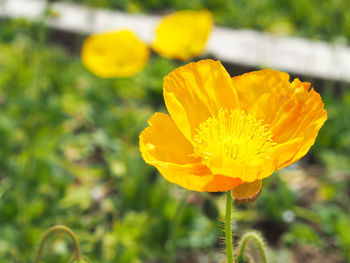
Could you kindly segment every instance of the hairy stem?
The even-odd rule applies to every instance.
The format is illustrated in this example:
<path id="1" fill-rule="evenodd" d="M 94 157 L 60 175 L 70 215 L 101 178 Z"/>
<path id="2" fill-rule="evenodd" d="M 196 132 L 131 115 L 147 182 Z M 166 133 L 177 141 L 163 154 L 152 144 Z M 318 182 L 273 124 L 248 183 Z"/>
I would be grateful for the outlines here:
<path id="1" fill-rule="evenodd" d="M 76 259 L 78 262 L 81 258 L 81 255 L 79 243 L 77 237 L 73 231 L 69 228 L 63 225 L 57 225 L 52 227 L 44 234 L 44 235 L 42 239 L 34 262 L 37 263 L 39 263 L 43 250 L 45 243 L 45 242 L 50 234 L 54 232 L 58 232 L 61 231 L 68 234 L 72 239 L 74 244 L 75 249 Z"/>
<path id="2" fill-rule="evenodd" d="M 233 263 L 234 261 L 233 254 L 232 237 L 231 222 L 232 204 L 232 200 L 231 191 L 228 191 L 226 194 L 226 211 L 225 230 L 226 243 L 227 259 L 227 263 Z"/>
<path id="3" fill-rule="evenodd" d="M 260 236 L 260 235 L 254 232 L 247 232 L 249 233 L 245 233 L 241 239 L 238 249 L 238 259 L 242 259 L 244 255 L 244 253 L 246 246 L 247 242 L 250 240 L 254 241 L 258 246 L 259 251 L 261 255 L 261 258 L 263 263 L 267 263 L 267 258 L 266 251 L 265 247 L 264 242 Z"/>

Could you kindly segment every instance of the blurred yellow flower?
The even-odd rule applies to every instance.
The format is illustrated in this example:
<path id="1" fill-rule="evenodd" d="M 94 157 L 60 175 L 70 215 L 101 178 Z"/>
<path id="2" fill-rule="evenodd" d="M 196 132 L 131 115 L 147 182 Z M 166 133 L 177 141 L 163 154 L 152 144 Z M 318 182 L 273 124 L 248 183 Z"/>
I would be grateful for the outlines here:
<path id="1" fill-rule="evenodd" d="M 162 56 L 169 58 L 173 58 L 183 60 L 187 60 L 201 54 L 204 50 L 209 36 L 213 26 L 213 19 L 211 13 L 206 10 L 198 11 L 182 10 L 166 16 L 160 21 L 155 33 L 155 39 L 152 45 L 153 49 Z"/>
<path id="2" fill-rule="evenodd" d="M 149 59 L 150 51 L 147 45 L 142 42 L 134 33 L 128 30 L 122 30 L 118 31 L 101 33 L 90 36 L 84 41 L 81 54 L 83 65 L 90 71 L 96 75 L 103 78 L 118 77 L 127 77 L 132 76 L 142 70 Z"/>
<path id="3" fill-rule="evenodd" d="M 310 89 L 311 84 L 295 79 L 290 83 L 288 73 L 271 70 L 264 70 L 252 72 L 231 78 L 219 61 L 204 60 L 196 63 L 190 63 L 171 72 L 164 80 L 164 98 L 169 114 L 159 113 L 154 114 L 149 121 L 149 126 L 140 135 L 140 150 L 145 161 L 156 167 L 167 180 L 190 190 L 201 191 L 224 191 L 233 190 L 232 194 L 237 200 L 254 198 L 261 190 L 261 180 L 269 176 L 275 171 L 295 162 L 305 155 L 314 142 L 319 130 L 328 117 L 320 96 L 314 89 Z"/>

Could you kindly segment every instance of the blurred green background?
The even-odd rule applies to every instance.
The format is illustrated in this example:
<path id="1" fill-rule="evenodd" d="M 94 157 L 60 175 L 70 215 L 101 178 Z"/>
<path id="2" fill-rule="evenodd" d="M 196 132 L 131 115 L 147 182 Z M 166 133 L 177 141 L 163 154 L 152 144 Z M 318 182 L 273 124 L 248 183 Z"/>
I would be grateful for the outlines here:
<path id="1" fill-rule="evenodd" d="M 125 79 L 100 79 L 88 72 L 81 64 L 79 52 L 83 36 L 74 36 L 74 46 L 63 45 L 65 36 L 58 35 L 41 24 L 18 20 L 0 20 L 0 263 L 33 262 L 42 235 L 53 224 L 65 224 L 77 232 L 82 248 L 82 252 L 89 262 L 139 263 L 144 262 L 218 262 L 222 259 L 223 237 L 221 218 L 224 212 L 224 195 L 218 194 L 188 192 L 164 180 L 154 168 L 145 164 L 138 151 L 138 135 L 147 125 L 147 119 L 156 111 L 166 111 L 162 96 L 162 78 L 184 62 L 163 59 L 153 54 L 145 69 L 134 77 Z M 316 83 L 315 89 L 321 92 L 329 116 L 309 154 L 302 161 L 276 173 L 264 181 L 264 188 L 257 203 L 239 206 L 234 214 L 237 235 L 251 228 L 261 231 L 267 240 L 271 262 L 320 262 L 329 263 L 350 261 L 350 84 L 299 76 L 304 81 Z M 330 41 L 339 39 L 346 42 L 350 40 L 350 2 L 337 0 L 317 1 L 256 1 L 203 0 L 187 1 L 136 0 L 132 1 L 110 0 L 95 1 L 82 0 L 74 2 L 101 7 L 115 8 L 130 12 L 160 13 L 185 8 L 199 9 L 204 7 L 213 11 L 216 22 L 221 25 L 303 36 Z M 71 242 L 63 235 L 55 235 L 46 246 L 43 262 L 67 263 L 72 255 Z"/>

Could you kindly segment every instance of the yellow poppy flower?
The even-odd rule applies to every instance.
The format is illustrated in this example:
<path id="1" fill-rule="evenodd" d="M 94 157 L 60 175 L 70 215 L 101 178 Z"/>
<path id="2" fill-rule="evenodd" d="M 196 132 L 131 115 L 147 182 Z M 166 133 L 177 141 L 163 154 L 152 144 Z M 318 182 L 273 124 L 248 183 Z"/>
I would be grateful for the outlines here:
<path id="1" fill-rule="evenodd" d="M 81 56 L 83 64 L 87 69 L 96 75 L 103 78 L 118 77 L 130 77 L 142 70 L 149 59 L 150 51 L 146 44 L 145 44 L 132 32 L 128 30 L 119 30 L 121 31 L 106 32 L 93 35 L 86 39 L 83 44 Z"/>
<path id="2" fill-rule="evenodd" d="M 204 51 L 208 38 L 213 26 L 213 19 L 211 14 L 209 11 L 205 10 L 198 11 L 182 10 L 166 16 L 160 21 L 155 33 L 155 39 L 152 46 L 154 50 L 162 56 L 169 58 L 173 58 L 183 60 L 187 60 L 200 54 Z"/>
<path id="3" fill-rule="evenodd" d="M 140 135 L 140 150 L 145 161 L 149 164 L 155 166 L 167 180 L 190 190 L 201 191 L 224 191 L 233 190 L 233 196 L 237 199 L 251 199 L 261 191 L 261 180 L 269 176 L 275 171 L 295 162 L 305 155 L 314 142 L 319 130 L 328 117 L 320 96 L 314 89 L 310 89 L 310 84 L 296 79 L 290 83 L 288 74 L 273 70 L 261 70 L 231 78 L 219 61 L 204 60 L 196 63 L 190 63 L 175 70 L 165 77 L 163 94 L 169 114 L 155 113 L 149 121 L 149 126 Z"/>

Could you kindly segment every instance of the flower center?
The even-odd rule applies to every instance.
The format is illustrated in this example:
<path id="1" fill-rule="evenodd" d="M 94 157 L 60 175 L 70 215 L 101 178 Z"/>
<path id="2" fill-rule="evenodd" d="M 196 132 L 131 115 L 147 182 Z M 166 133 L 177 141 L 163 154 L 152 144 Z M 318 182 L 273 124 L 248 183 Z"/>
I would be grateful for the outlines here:
<path id="1" fill-rule="evenodd" d="M 257 120 L 254 115 L 250 113 L 246 114 L 243 110 L 237 109 L 229 111 L 225 109 L 221 109 L 216 116 L 212 116 L 200 124 L 197 133 L 194 137 L 194 155 L 198 157 L 202 157 L 204 161 L 209 161 L 210 159 L 219 157 L 227 159 L 242 161 L 253 161 L 259 159 L 265 155 L 275 143 L 271 140 L 272 134 L 267 128 L 267 125 L 264 125 L 262 120 Z"/>

